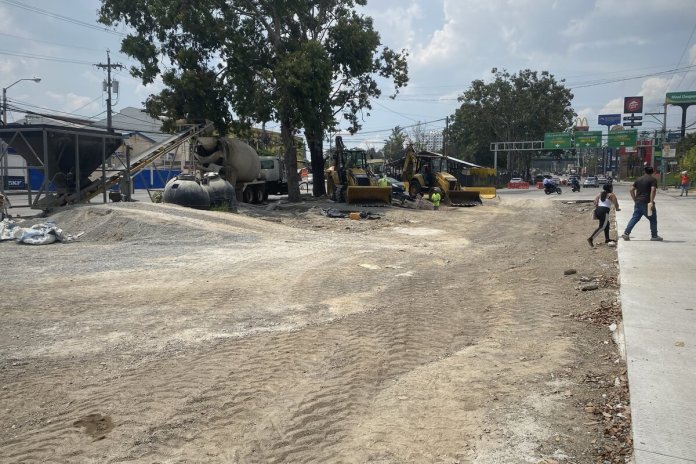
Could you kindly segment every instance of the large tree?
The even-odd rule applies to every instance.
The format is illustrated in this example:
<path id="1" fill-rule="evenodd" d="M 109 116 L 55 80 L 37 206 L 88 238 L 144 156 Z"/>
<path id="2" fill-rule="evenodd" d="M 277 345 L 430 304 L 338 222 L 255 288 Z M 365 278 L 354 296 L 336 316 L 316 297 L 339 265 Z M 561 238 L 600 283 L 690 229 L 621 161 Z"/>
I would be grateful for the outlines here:
<path id="1" fill-rule="evenodd" d="M 489 166 L 493 164 L 489 144 L 493 142 L 542 140 L 545 132 L 561 131 L 571 126 L 575 114 L 571 106 L 573 96 L 570 90 L 546 71 L 523 70 L 515 74 L 493 68 L 493 80 L 487 83 L 482 80 L 475 80 L 459 99 L 461 105 L 451 118 L 451 123 L 446 132 L 447 148 L 448 153 L 454 153 L 465 159 Z M 521 156 L 528 169 L 532 153 Z"/>
<path id="2" fill-rule="evenodd" d="M 380 95 L 371 72 L 388 77 L 394 75 L 397 86 L 405 84 L 405 58 L 386 48 L 376 57 L 379 39 L 370 19 L 359 16 L 352 10 L 357 5 L 364 5 L 366 0 L 195 0 L 101 0 L 100 21 L 106 24 L 126 23 L 134 31 L 123 40 L 122 50 L 141 64 L 130 71 L 148 84 L 160 74 L 166 87 L 161 93 L 148 97 L 145 108 L 152 114 L 169 116 L 170 122 L 182 117 L 206 118 L 214 121 L 221 134 L 231 126 L 247 127 L 251 124 L 273 120 L 280 122 L 289 182 L 289 200 L 299 201 L 299 179 L 297 173 L 295 134 L 304 126 L 310 149 L 315 180 L 315 193 L 323 194 L 322 138 L 325 130 L 336 125 L 336 112 L 345 110 L 353 130 L 359 129 L 358 116 L 362 108 L 369 108 L 369 98 Z"/>
<path id="3" fill-rule="evenodd" d="M 399 158 L 402 154 L 407 137 L 403 130 L 399 126 L 395 126 L 397 127 L 393 128 L 389 138 L 385 143 L 383 150 L 385 158 L 390 161 Z"/>

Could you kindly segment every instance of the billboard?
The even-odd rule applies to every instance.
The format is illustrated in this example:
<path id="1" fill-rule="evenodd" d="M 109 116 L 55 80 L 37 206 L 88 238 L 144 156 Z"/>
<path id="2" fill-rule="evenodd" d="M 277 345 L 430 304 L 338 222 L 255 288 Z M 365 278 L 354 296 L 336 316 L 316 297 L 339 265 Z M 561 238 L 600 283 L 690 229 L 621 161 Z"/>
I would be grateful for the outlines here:
<path id="1" fill-rule="evenodd" d="M 621 124 L 621 114 L 606 114 L 598 116 L 598 124 L 601 125 L 612 126 Z"/>
<path id="2" fill-rule="evenodd" d="M 635 96 L 633 97 L 624 97 L 624 113 L 643 113 L 643 96 Z"/>
<path id="3" fill-rule="evenodd" d="M 602 131 L 586 131 L 586 132 L 575 133 L 575 146 L 579 148 L 600 148 L 602 144 Z"/>
<path id="4" fill-rule="evenodd" d="M 608 137 L 608 147 L 614 148 L 627 147 L 632 147 L 636 145 L 637 141 L 637 130 L 626 130 L 624 131 L 610 131 Z"/>
<path id="5" fill-rule="evenodd" d="M 570 149 L 572 145 L 571 133 L 567 132 L 563 132 L 559 133 L 545 133 L 544 138 L 544 149 Z"/>
<path id="6" fill-rule="evenodd" d="M 696 104 L 696 91 L 691 91 L 687 92 L 670 92 L 666 94 L 666 98 L 665 103 L 670 104 Z"/>

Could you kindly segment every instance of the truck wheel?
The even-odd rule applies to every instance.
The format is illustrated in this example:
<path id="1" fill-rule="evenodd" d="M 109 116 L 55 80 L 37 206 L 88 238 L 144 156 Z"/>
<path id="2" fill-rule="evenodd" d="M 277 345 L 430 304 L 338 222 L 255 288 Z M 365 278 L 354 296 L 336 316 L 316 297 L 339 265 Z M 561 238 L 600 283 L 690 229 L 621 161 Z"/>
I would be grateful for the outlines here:
<path id="1" fill-rule="evenodd" d="M 421 193 L 421 189 L 420 185 L 418 181 L 415 180 L 409 183 L 409 194 L 411 197 L 415 197 L 419 194 Z"/>
<path id="2" fill-rule="evenodd" d="M 243 196 L 242 194 L 244 204 L 245 203 L 252 203 L 253 199 L 253 194 L 252 189 L 251 187 L 247 187 L 243 192 Z"/>
<path id="3" fill-rule="evenodd" d="M 254 189 L 253 193 L 254 199 L 254 203 L 259 204 L 263 203 L 264 197 L 264 190 L 262 186 L 256 186 Z"/>

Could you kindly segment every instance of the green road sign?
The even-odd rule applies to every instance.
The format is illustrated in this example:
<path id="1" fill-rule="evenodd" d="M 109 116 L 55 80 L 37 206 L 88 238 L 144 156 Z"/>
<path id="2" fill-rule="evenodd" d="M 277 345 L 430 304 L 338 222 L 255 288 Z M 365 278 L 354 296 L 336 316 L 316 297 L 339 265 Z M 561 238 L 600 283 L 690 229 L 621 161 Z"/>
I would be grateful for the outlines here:
<path id="1" fill-rule="evenodd" d="M 686 92 L 670 92 L 666 94 L 666 98 L 665 103 L 670 104 L 696 104 L 696 91 L 690 91 Z"/>
<path id="2" fill-rule="evenodd" d="M 602 144 L 602 131 L 575 131 L 575 148 L 600 148 Z"/>
<path id="3" fill-rule="evenodd" d="M 608 137 L 608 147 L 614 148 L 627 147 L 635 147 L 637 140 L 637 130 L 626 130 L 624 131 L 610 131 Z"/>
<path id="4" fill-rule="evenodd" d="M 569 149 L 572 147 L 571 134 L 568 132 L 563 132 L 559 133 L 545 133 L 544 138 L 544 149 Z"/>

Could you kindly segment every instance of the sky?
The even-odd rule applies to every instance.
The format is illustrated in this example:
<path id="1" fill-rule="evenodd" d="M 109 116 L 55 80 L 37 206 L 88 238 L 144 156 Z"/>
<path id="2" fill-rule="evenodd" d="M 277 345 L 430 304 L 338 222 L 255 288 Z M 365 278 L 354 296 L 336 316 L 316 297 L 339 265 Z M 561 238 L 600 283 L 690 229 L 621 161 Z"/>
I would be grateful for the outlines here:
<path id="1" fill-rule="evenodd" d="M 598 114 L 622 113 L 624 96 L 644 96 L 644 113 L 662 113 L 666 92 L 696 91 L 696 0 L 370 0 L 360 11 L 372 17 L 383 44 L 395 50 L 407 50 L 410 82 L 393 100 L 388 97 L 394 92 L 389 82 L 381 82 L 382 97 L 372 101 L 373 110 L 363 112 L 361 133 L 343 136 L 347 146 L 381 147 L 396 125 L 407 130 L 420 123 L 423 130 L 441 130 L 458 106 L 457 99 L 476 79 L 490 80 L 492 67 L 516 73 L 524 69 L 549 72 L 573 91 L 573 109 L 588 120 L 591 130 L 607 130 L 596 123 Z M 126 29 L 108 30 L 96 22 L 100 0 L 0 0 L 0 86 L 7 89 L 9 105 L 39 112 L 98 119 L 106 116 L 106 94 L 101 87 L 107 73 L 94 65 L 106 62 L 109 49 L 112 63 L 124 65 L 111 76 L 119 82 L 119 93 L 114 98 L 114 111 L 130 106 L 141 107 L 147 96 L 164 88 L 159 82 L 146 87 L 128 74 L 128 67 L 137 64 L 119 50 Z M 667 106 L 667 129 L 679 129 L 681 108 Z M 643 131 L 661 128 L 662 116 L 644 115 Z M 696 105 L 687 112 L 688 131 L 696 131 Z M 25 116 L 15 109 L 7 114 L 9 123 Z M 14 84 L 15 80 L 39 77 L 42 82 L 22 81 Z M 266 126 L 277 130 L 277 123 Z"/>

